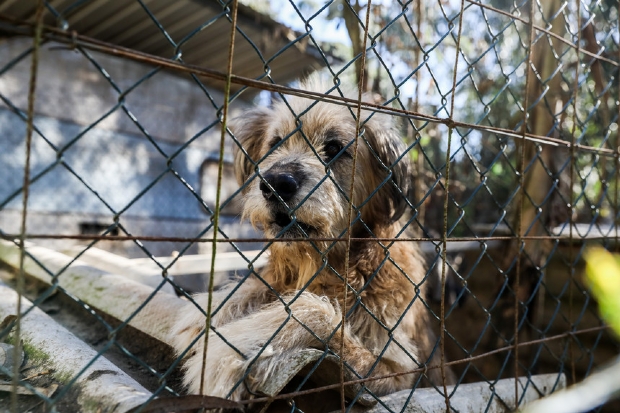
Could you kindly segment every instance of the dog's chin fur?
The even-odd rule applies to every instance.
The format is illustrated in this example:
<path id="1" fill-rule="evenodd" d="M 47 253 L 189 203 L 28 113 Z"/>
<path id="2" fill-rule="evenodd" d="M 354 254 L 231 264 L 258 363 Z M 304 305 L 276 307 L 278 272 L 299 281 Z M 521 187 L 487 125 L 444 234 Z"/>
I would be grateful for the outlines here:
<path id="1" fill-rule="evenodd" d="M 256 109 L 234 123 L 233 131 L 246 152 L 236 151 L 235 163 L 238 182 L 245 185 L 244 217 L 275 241 L 269 247 L 270 257 L 266 266 L 239 284 L 231 284 L 213 294 L 213 326 L 219 334 L 210 331 L 207 356 L 202 370 L 203 339 L 195 341 L 204 329 L 204 314 L 191 302 L 180 316 L 172 337 L 178 355 L 188 351 L 185 362 L 185 382 L 189 392 L 238 399 L 248 398 L 265 383 L 283 356 L 308 348 L 326 349 L 344 358 L 347 365 L 360 377 L 380 376 L 414 370 L 430 361 L 436 343 L 423 297 L 425 269 L 413 243 L 396 242 L 387 247 L 371 238 L 394 238 L 403 230 L 398 221 L 407 205 L 407 196 L 411 190 L 411 167 L 403 145 L 387 120 L 376 114 L 364 123 L 364 138 L 359 141 L 354 183 L 352 179 L 353 155 L 349 152 L 333 159 L 319 159 L 316 155 L 325 156 L 330 139 L 339 139 L 343 147 L 354 138 L 355 124 L 348 108 L 319 102 L 308 111 L 311 101 L 293 97 L 287 100 L 294 113 L 301 113 L 302 135 L 287 105 L 280 103 L 269 109 Z M 370 381 L 365 386 L 378 395 L 413 387 L 418 375 L 410 374 Z M 295 193 L 287 195 L 287 201 L 270 193 L 261 184 L 270 173 L 287 173 L 295 178 Z M 354 223 L 351 235 L 356 238 L 348 250 L 346 242 L 327 240 L 342 237 L 348 227 L 348 190 L 353 186 Z M 349 314 L 343 335 L 339 326 L 342 304 Z M 324 92 L 329 88 L 311 80 L 304 85 L 311 90 Z M 193 298 L 206 311 L 208 303 L 208 294 L 199 294 Z M 441 382 L 436 368 L 428 377 L 435 383 Z M 284 141 L 272 147 L 273 136 L 288 137 Z M 344 277 L 351 287 L 344 304 Z"/>

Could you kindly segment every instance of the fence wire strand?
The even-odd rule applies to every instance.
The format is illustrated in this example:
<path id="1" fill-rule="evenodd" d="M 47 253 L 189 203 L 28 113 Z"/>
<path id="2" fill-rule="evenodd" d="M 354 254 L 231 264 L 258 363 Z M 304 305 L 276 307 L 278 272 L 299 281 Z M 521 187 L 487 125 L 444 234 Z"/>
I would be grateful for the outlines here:
<path id="1" fill-rule="evenodd" d="M 441 280 L 440 292 L 441 296 L 440 307 L 440 319 L 441 371 L 443 390 L 445 401 L 446 413 L 450 412 L 450 402 L 447 390 L 445 367 L 445 300 L 446 280 L 447 258 L 447 242 L 449 226 L 448 225 L 448 217 L 450 177 L 451 151 L 454 128 L 449 125 L 448 132 L 448 137 L 445 162 L 445 183 L 443 221 L 442 244 L 442 257 Z M 455 55 L 455 60 L 453 72 L 449 118 L 451 122 L 453 121 L 455 105 L 455 98 L 457 83 L 457 77 L 459 58 L 461 51 L 460 45 L 461 41 L 463 17 L 465 1 L 461 0 L 458 23 L 458 32 L 456 40 Z"/>
<path id="2" fill-rule="evenodd" d="M 524 184 L 526 143 L 524 138 L 520 147 L 519 156 L 518 182 L 519 191 L 519 195 L 517 207 L 517 251 L 515 276 L 514 307 L 514 326 L 513 335 L 515 358 L 514 356 L 515 396 L 515 400 L 518 400 L 519 384 L 518 380 L 519 374 L 519 326 L 520 322 L 519 317 L 520 312 L 519 309 L 520 304 L 519 295 L 520 282 L 523 248 L 523 211 L 525 199 L 525 193 Z M 525 136 L 527 129 L 529 113 L 526 109 L 530 107 L 529 96 L 532 68 L 532 49 L 535 37 L 534 30 L 534 2 L 530 2 L 529 15 L 529 46 L 526 51 L 527 55 L 526 60 L 526 72 L 524 101 L 523 108 L 522 134 Z"/>
<path id="3" fill-rule="evenodd" d="M 25 236 L 27 228 L 27 220 L 30 173 L 30 166 L 34 117 L 34 110 L 39 51 L 41 42 L 44 0 L 38 0 L 37 5 L 35 19 L 36 24 L 33 42 L 28 95 L 28 113 L 25 146 L 24 179 L 19 243 L 20 255 L 19 269 L 16 288 L 17 294 L 17 305 L 15 311 L 17 316 L 15 326 L 15 345 L 13 351 L 13 360 L 19 360 L 21 356 L 22 348 L 20 336 L 21 332 L 22 302 L 22 298 L 25 288 L 25 279 L 24 262 L 26 254 L 25 240 Z M 17 411 L 17 392 L 19 377 L 19 365 L 14 363 L 12 374 L 11 411 Z"/>
<path id="4" fill-rule="evenodd" d="M 349 271 L 350 265 L 349 258 L 351 250 L 351 238 L 353 226 L 353 211 L 354 207 L 353 203 L 355 186 L 357 161 L 360 135 L 362 132 L 362 122 L 361 118 L 363 87 L 365 80 L 367 45 L 371 11 L 371 0 L 367 0 L 365 22 L 363 29 L 363 38 L 358 77 L 358 91 L 355 122 L 355 136 L 353 146 L 353 160 L 351 168 L 351 181 L 348 191 L 348 195 L 349 201 L 347 211 L 347 223 L 345 263 L 344 267 L 343 282 L 343 291 L 341 328 L 342 340 L 340 348 L 340 353 L 341 409 L 343 413 L 346 411 L 345 383 L 345 343 L 347 307 L 347 299 L 349 287 Z"/>
<path id="5" fill-rule="evenodd" d="M 581 31 L 578 29 L 582 27 L 581 20 L 581 5 L 578 1 L 576 4 L 577 22 L 577 60 L 578 64 L 575 65 L 575 78 L 574 82 L 572 103 L 573 107 L 573 123 L 571 133 L 570 160 L 571 159 L 569 170 L 570 188 L 574 187 L 574 167 L 575 151 L 574 149 L 577 124 L 577 104 L 578 96 L 580 59 L 581 41 Z M 573 218 L 574 206 L 573 195 L 571 192 L 569 200 L 569 242 L 568 259 L 571 264 L 574 260 L 573 239 L 574 216 Z M 573 316 L 574 283 L 569 283 L 569 298 L 568 319 L 571 324 L 570 328 L 574 331 Z M 569 353 L 571 369 L 571 383 L 577 382 L 574 358 L 574 344 L 571 340 L 569 343 Z M 575 267 L 571 265 L 570 270 L 571 279 L 575 279 Z"/>
<path id="6" fill-rule="evenodd" d="M 227 131 L 227 123 L 230 92 L 230 81 L 232 73 L 232 66 L 233 60 L 235 35 L 237 28 L 237 10 L 238 0 L 233 0 L 231 13 L 232 19 L 229 50 L 228 49 L 227 77 L 224 95 L 224 102 L 222 108 L 222 121 L 220 141 L 215 209 L 213 220 L 213 228 L 214 226 L 212 249 L 211 264 L 208 288 L 209 298 L 207 311 L 207 315 L 205 321 L 205 330 L 208 332 L 211 328 L 212 297 L 214 288 L 215 264 L 217 249 L 217 237 L 219 228 L 220 206 L 225 144 L 225 140 Z M 204 334 L 204 343 L 202 359 L 200 390 L 200 394 L 204 394 L 204 381 L 209 334 Z"/>

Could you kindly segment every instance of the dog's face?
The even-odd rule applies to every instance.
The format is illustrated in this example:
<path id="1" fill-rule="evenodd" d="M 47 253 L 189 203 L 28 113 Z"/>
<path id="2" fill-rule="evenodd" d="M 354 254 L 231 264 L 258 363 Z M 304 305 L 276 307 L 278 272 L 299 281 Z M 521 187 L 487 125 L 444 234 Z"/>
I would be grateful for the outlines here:
<path id="1" fill-rule="evenodd" d="M 356 123 L 351 111 L 346 107 L 289 96 L 287 105 L 280 102 L 269 108 L 256 109 L 233 121 L 231 128 L 242 149 L 235 145 L 235 166 L 238 183 L 244 184 L 245 203 L 244 214 L 256 226 L 261 227 L 268 237 L 292 238 L 303 237 L 341 237 L 348 226 L 349 197 L 353 178 Z M 405 211 L 411 186 L 411 165 L 403 144 L 387 120 L 376 115 L 368 119 L 361 123 L 363 134 L 358 141 L 353 189 L 353 222 L 360 222 L 360 218 L 371 231 L 379 225 L 386 225 L 398 219 Z"/>

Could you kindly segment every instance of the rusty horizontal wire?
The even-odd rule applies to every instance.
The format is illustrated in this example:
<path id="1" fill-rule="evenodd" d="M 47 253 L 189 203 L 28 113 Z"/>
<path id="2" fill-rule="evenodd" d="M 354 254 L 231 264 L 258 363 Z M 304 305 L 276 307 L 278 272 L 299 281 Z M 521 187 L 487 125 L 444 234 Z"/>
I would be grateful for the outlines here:
<path id="1" fill-rule="evenodd" d="M 25 234 L 25 239 L 59 239 L 101 241 L 137 241 L 160 242 L 186 242 L 209 243 L 214 242 L 212 238 L 173 237 L 159 236 L 138 236 L 69 234 Z M 217 243 L 248 243 L 271 242 L 347 242 L 347 238 L 329 237 L 295 238 L 277 238 L 255 237 L 253 238 L 233 238 L 217 239 Z M 374 237 L 351 237 L 351 242 L 366 242 L 370 241 L 385 242 L 433 242 L 440 243 L 443 238 L 407 237 L 390 238 Z M 466 242 L 505 241 L 514 240 L 516 236 L 482 236 L 478 237 L 461 237 L 447 238 L 448 242 Z M 568 236 L 547 235 L 549 236 L 521 236 L 522 240 L 549 240 L 568 241 L 572 239 Z M 593 236 L 575 237 L 573 234 L 572 241 L 608 240 L 610 236 Z M 12 241 L 19 238 L 20 234 L 0 234 L 0 239 Z"/>
<path id="2" fill-rule="evenodd" d="M 123 47 L 78 34 L 74 31 L 66 31 L 52 27 L 44 26 L 43 39 L 63 43 L 73 47 L 79 46 L 91 50 L 144 63 L 225 82 L 228 74 L 216 70 L 188 64 Z M 524 139 L 530 142 L 565 148 L 573 148 L 579 151 L 608 156 L 619 156 L 620 148 L 615 150 L 579 144 L 573 144 L 569 141 L 551 137 L 521 132 L 504 128 L 468 123 L 408 110 L 395 108 L 363 101 L 360 106 L 364 109 L 395 116 L 431 122 L 445 125 L 450 128 L 467 128 L 501 135 L 518 140 Z M 265 82 L 233 74 L 230 78 L 231 83 L 248 87 L 300 97 L 355 108 L 358 104 L 357 100 L 344 97 L 329 95 Z M 27 30 L 9 27 L 3 27 L 5 31 L 13 30 L 17 33 L 27 35 L 33 35 L 32 24 L 0 13 L 0 20 L 31 27 Z"/>

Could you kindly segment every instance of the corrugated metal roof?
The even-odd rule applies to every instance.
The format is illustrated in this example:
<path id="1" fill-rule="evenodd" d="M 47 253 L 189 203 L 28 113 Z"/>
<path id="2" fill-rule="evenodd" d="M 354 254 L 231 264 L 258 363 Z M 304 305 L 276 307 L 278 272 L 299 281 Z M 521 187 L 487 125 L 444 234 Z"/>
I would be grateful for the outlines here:
<path id="1" fill-rule="evenodd" d="M 48 12 L 46 24 L 62 26 L 63 20 L 67 22 L 69 28 L 83 35 L 158 56 L 170 58 L 176 55 L 175 43 L 184 62 L 226 72 L 231 23 L 220 3 L 215 0 L 142 0 L 148 11 L 137 1 L 117 0 L 95 0 L 87 1 L 65 0 L 52 0 L 48 3 L 62 16 L 57 20 Z M 267 71 L 277 83 L 286 83 L 323 66 L 324 62 L 318 51 L 306 37 L 296 41 L 300 34 L 264 15 L 259 13 L 239 3 L 238 14 L 238 31 L 236 35 L 233 65 L 233 74 L 256 79 Z M 36 1 L 4 0 L 0 5 L 0 13 L 24 20 L 33 20 Z"/>

